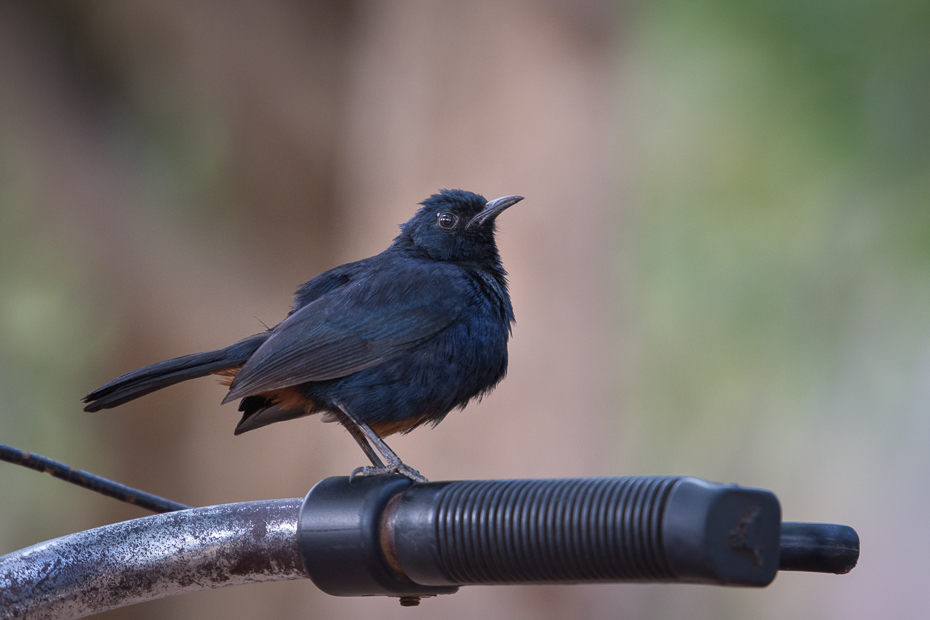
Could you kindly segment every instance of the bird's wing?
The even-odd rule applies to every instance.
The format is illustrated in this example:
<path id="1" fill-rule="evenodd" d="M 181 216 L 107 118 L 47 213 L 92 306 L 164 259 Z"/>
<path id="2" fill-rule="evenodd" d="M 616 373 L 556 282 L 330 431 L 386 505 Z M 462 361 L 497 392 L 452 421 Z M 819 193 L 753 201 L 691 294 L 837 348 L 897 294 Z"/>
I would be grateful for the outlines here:
<path id="1" fill-rule="evenodd" d="M 459 317 L 471 301 L 471 291 L 458 274 L 436 265 L 405 264 L 402 269 L 390 268 L 360 277 L 304 306 L 282 321 L 237 374 L 224 401 L 228 402 L 243 397 L 310 381 L 322 381 L 342 377 L 379 364 L 405 352 L 436 335 Z"/>
<path id="2" fill-rule="evenodd" d="M 295 313 L 303 307 L 347 284 L 364 272 L 367 264 L 376 263 L 380 257 L 377 256 L 352 263 L 348 263 L 319 274 L 303 284 L 296 290 L 294 305 L 290 314 Z"/>

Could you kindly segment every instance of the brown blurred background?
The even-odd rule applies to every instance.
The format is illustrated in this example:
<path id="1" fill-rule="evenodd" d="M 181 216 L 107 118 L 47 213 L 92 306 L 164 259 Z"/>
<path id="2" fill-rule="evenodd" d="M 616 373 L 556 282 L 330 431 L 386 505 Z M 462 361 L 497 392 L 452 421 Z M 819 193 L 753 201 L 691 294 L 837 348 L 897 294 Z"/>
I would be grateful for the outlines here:
<path id="1" fill-rule="evenodd" d="M 440 425 L 390 442 L 404 459 L 433 479 L 587 476 L 680 473 L 775 490 L 786 519 L 848 523 L 863 537 L 862 563 L 847 577 L 784 574 L 762 591 L 690 586 L 471 587 L 410 610 L 388 599 L 335 599 L 319 593 L 309 582 L 267 584 L 187 595 L 103 614 L 104 618 L 919 618 L 930 608 L 925 557 L 930 547 L 930 208 L 930 5 L 921 0 L 755 3 L 673 1 L 342 2 L 0 1 L 0 440 L 192 505 L 301 496 L 321 477 L 345 474 L 365 459 L 344 430 L 307 418 L 234 438 L 235 405 L 219 406 L 224 389 L 208 379 L 181 385 L 108 412 L 83 414 L 78 398 L 117 374 L 169 357 L 223 346 L 283 319 L 296 286 L 321 270 L 382 251 L 423 198 L 445 186 L 528 198 L 499 220 L 499 241 L 517 312 L 509 376 L 491 396 Z M 145 513 L 11 465 L 0 468 L 0 552 Z"/>

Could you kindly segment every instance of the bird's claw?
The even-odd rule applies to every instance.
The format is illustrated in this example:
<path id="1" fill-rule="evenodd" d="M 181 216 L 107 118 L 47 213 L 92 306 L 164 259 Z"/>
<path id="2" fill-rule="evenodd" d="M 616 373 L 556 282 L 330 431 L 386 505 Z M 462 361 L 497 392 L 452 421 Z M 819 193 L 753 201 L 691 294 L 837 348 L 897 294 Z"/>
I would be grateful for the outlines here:
<path id="1" fill-rule="evenodd" d="M 408 466 L 402 462 L 390 463 L 384 466 L 361 466 L 352 471 L 349 477 L 350 482 L 358 475 L 369 476 L 399 474 L 404 476 L 416 483 L 425 483 L 429 480 L 416 470 Z"/>

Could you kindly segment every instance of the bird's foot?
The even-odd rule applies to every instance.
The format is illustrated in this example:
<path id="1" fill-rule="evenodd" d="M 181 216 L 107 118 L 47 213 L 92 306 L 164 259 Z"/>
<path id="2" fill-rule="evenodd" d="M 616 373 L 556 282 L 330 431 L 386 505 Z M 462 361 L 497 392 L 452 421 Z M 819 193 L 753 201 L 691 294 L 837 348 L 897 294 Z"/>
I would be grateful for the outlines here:
<path id="1" fill-rule="evenodd" d="M 417 483 L 425 483 L 429 480 L 416 470 L 408 466 L 400 461 L 394 463 L 389 462 L 386 466 L 364 466 L 356 468 L 350 475 L 350 482 L 357 475 L 371 476 L 376 475 L 384 475 L 399 474 L 404 476 Z"/>

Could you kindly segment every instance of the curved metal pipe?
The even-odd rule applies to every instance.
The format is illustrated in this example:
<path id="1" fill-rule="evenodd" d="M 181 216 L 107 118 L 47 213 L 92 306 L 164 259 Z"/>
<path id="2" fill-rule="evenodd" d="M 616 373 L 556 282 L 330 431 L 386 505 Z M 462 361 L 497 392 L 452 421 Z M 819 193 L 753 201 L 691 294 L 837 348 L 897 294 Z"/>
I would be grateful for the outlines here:
<path id="1" fill-rule="evenodd" d="M 259 582 L 306 578 L 297 547 L 297 519 L 303 499 L 293 498 L 211 506 L 151 516 L 101 527 L 52 540 L 0 557 L 0 618 L 56 620 L 76 618 L 144 601 L 196 591 Z"/>

